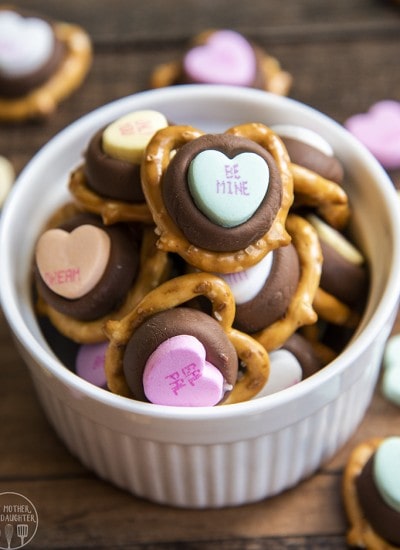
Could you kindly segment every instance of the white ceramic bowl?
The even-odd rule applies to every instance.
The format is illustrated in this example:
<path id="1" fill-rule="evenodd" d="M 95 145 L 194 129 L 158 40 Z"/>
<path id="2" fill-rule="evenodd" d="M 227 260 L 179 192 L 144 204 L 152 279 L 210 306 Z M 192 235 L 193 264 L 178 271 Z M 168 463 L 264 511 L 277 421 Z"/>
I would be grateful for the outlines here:
<path id="1" fill-rule="evenodd" d="M 400 287 L 400 216 L 397 197 L 386 174 L 370 154 L 342 127 L 318 112 L 292 100 L 249 89 L 206 86 L 184 86 L 140 93 L 105 106 L 80 119 L 49 142 L 25 168 L 8 199 L 2 218 L 0 288 L 3 308 L 21 353 L 29 368 L 43 407 L 50 421 L 72 453 L 100 476 L 137 495 L 166 504 L 188 507 L 216 507 L 249 503 L 278 493 L 314 472 L 321 463 L 331 457 L 356 429 L 368 406 L 376 383 L 383 349 L 394 319 Z M 371 270 L 371 290 L 364 318 L 351 343 L 339 357 L 321 371 L 297 385 L 270 396 L 235 405 L 192 409 L 160 406 L 119 397 L 85 382 L 61 364 L 49 348 L 40 331 L 32 307 L 30 292 L 30 270 L 34 243 L 46 219 L 59 203 L 66 201 L 68 173 L 79 161 L 86 144 L 93 132 L 128 111 L 148 108 L 158 109 L 174 122 L 191 124 L 205 131 L 222 131 L 234 124 L 255 121 L 267 124 L 288 123 L 306 126 L 318 132 L 328 140 L 345 166 L 346 185 L 353 207 L 352 229 L 358 243 L 367 255 Z"/>

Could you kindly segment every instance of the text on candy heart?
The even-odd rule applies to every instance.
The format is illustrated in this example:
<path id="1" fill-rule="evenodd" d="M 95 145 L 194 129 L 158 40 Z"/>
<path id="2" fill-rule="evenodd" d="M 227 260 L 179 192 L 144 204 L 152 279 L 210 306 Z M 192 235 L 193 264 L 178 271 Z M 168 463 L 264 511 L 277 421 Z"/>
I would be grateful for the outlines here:
<path id="1" fill-rule="evenodd" d="M 216 179 L 216 194 L 231 195 L 236 195 L 249 196 L 250 194 L 247 181 L 242 180 L 240 173 L 239 163 L 236 163 L 232 165 L 226 164 L 224 165 L 225 175 L 225 180 Z"/>

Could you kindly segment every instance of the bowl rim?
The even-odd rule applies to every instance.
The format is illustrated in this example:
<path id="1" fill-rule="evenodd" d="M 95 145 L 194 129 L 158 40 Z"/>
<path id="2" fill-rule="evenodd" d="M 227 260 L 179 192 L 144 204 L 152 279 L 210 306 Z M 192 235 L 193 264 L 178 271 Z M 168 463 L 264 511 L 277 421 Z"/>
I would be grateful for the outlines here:
<path id="1" fill-rule="evenodd" d="M 0 225 L 0 248 L 2 256 L 2 268 L 0 272 L 0 298 L 4 313 L 15 338 L 38 364 L 44 365 L 49 372 L 70 389 L 79 391 L 97 402 L 128 412 L 155 418 L 196 421 L 213 420 L 250 414 L 258 414 L 304 397 L 327 383 L 338 374 L 344 371 L 353 360 L 365 351 L 373 339 L 377 337 L 381 328 L 388 322 L 396 300 L 400 294 L 400 211 L 399 202 L 390 179 L 382 167 L 367 149 L 342 126 L 329 117 L 310 106 L 293 99 L 254 89 L 217 85 L 184 85 L 180 86 L 140 92 L 113 101 L 95 109 L 64 128 L 44 145 L 27 164 L 18 177 L 4 205 Z M 354 338 L 351 344 L 333 361 L 318 372 L 296 385 L 271 395 L 245 402 L 217 407 L 181 407 L 157 405 L 138 401 L 117 395 L 95 386 L 76 375 L 40 345 L 31 332 L 13 296 L 12 290 L 14 285 L 9 264 L 12 252 L 8 238 L 9 228 L 17 207 L 29 183 L 30 173 L 38 169 L 46 157 L 61 149 L 74 139 L 75 134 L 91 127 L 98 119 L 111 121 L 115 111 L 122 112 L 134 103 L 136 109 L 149 102 L 163 100 L 178 103 L 187 99 L 195 100 L 227 100 L 236 102 L 251 101 L 268 104 L 268 107 L 290 105 L 306 116 L 313 116 L 323 124 L 328 126 L 349 143 L 357 155 L 361 157 L 374 178 L 382 181 L 381 190 L 387 207 L 394 238 L 399 245 L 394 247 L 389 276 L 379 304 L 361 333 Z"/>

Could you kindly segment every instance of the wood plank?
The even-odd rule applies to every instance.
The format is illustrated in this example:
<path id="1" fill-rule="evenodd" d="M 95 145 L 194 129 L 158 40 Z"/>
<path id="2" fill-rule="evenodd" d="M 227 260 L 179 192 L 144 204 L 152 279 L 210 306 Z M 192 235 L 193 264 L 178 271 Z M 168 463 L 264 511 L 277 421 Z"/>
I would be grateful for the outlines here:
<path id="1" fill-rule="evenodd" d="M 213 510 L 184 510 L 155 504 L 134 497 L 94 478 L 86 477 L 26 482 L 0 483 L 0 492 L 11 490 L 22 493 L 38 508 L 39 528 L 34 543 L 36 548 L 81 548 L 85 547 L 106 548 L 115 548 L 134 543 L 159 543 L 175 542 L 262 539 L 268 537 L 304 537 L 311 533 L 316 534 L 320 537 L 333 536 L 342 541 L 346 522 L 341 510 L 339 475 L 320 475 L 304 482 L 296 488 L 270 500 L 245 506 Z M 307 502 L 307 513 L 298 513 L 303 510 Z"/>

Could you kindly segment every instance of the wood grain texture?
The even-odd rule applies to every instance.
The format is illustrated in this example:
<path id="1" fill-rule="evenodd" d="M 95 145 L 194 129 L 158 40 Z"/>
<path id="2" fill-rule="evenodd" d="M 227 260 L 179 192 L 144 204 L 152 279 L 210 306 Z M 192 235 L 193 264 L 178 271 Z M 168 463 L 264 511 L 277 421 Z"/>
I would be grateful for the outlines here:
<path id="1" fill-rule="evenodd" d="M 9 157 L 18 173 L 45 143 L 65 126 L 102 104 L 147 88 L 152 68 L 159 63 L 178 58 L 192 35 L 206 28 L 234 28 L 244 33 L 279 59 L 283 67 L 293 75 L 292 97 L 323 111 L 342 124 L 349 115 L 365 110 L 376 101 L 389 98 L 400 100 L 400 72 L 398 68 L 400 49 L 400 12 L 393 2 L 381 0 L 338 0 L 330 3 L 317 0 L 277 1 L 253 0 L 245 3 L 234 0 L 150 0 L 146 2 L 134 0 L 72 0 L 65 2 L 50 0 L 20 0 L 18 6 L 82 25 L 91 34 L 95 54 L 92 69 L 80 90 L 60 105 L 56 113 L 44 123 L 0 126 L 0 154 Z M 341 499 L 341 482 L 343 468 L 353 447 L 369 437 L 399 434 L 399 409 L 384 399 L 378 386 L 365 418 L 349 442 L 314 475 L 293 489 L 271 499 L 243 507 L 201 511 L 183 510 L 157 505 L 134 497 L 98 479 L 75 459 L 57 438 L 41 409 L 26 367 L 17 352 L 4 318 L 0 315 L 0 441 L 0 491 L 15 491 L 24 494 L 36 504 L 39 516 L 39 529 L 29 549 L 145 549 L 149 550 L 284 549 L 345 549 L 346 524 Z M 398 170 L 389 175 L 400 186 Z M 400 331 L 400 320 L 393 330 Z"/>

